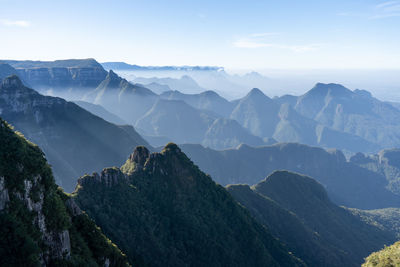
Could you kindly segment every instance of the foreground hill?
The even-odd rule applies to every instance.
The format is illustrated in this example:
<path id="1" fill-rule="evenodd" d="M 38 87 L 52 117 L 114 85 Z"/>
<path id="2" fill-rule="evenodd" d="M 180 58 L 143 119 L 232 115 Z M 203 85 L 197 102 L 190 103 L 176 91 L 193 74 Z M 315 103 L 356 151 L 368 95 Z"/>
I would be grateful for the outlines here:
<path id="1" fill-rule="evenodd" d="M 127 266 L 127 259 L 116 246 L 104 236 L 98 227 L 79 209 L 71 198 L 57 188 L 50 168 L 41 150 L 35 145 L 31 143 L 19 134 L 14 133 L 10 126 L 0 119 L 0 248 L 0 266 Z"/>
<path id="2" fill-rule="evenodd" d="M 106 234 L 116 242 L 125 252 L 134 265 L 145 266 L 295 266 L 301 264 L 295 259 L 269 234 L 268 230 L 255 221 L 244 208 L 237 204 L 226 190 L 212 181 L 210 177 L 200 171 L 175 144 L 168 144 L 161 153 L 151 153 L 144 147 L 138 147 L 121 168 L 105 168 L 100 175 L 96 173 L 90 176 L 84 176 L 79 181 L 79 186 L 73 197 L 80 207 L 86 210 Z"/>
<path id="3" fill-rule="evenodd" d="M 365 262 L 362 265 L 362 267 L 378 267 L 399 266 L 400 264 L 400 242 L 396 242 L 396 243 L 381 250 L 372 254 L 366 258 Z"/>
<path id="4" fill-rule="evenodd" d="M 387 182 L 384 176 L 356 165 L 347 161 L 342 152 L 335 150 L 327 151 L 321 148 L 291 143 L 285 143 L 256 148 L 242 145 L 237 148 L 220 151 L 205 148 L 199 145 L 182 145 L 182 150 L 204 171 L 212 176 L 215 181 L 223 185 L 241 183 L 252 185 L 258 182 L 275 170 L 287 170 L 307 175 L 316 179 L 325 187 L 330 197 L 336 204 L 351 207 L 366 209 L 371 209 L 393 207 L 400 207 L 400 198 L 386 188 Z"/>
<path id="5" fill-rule="evenodd" d="M 25 87 L 17 76 L 12 76 L 3 80 L 0 86 L 0 115 L 31 140 L 41 146 L 54 169 L 58 184 L 62 186 L 66 191 L 73 191 L 76 184 L 76 177 L 99 170 L 108 165 L 120 165 L 135 146 L 148 144 L 135 131 L 132 127 L 120 127 L 107 122 L 74 104 L 60 98 L 44 96 L 29 88 Z"/>
<path id="6" fill-rule="evenodd" d="M 377 227 L 368 225 L 345 209 L 337 206 L 330 201 L 324 188 L 317 182 L 311 178 L 301 175 L 284 171 L 276 171 L 261 182 L 251 187 L 244 185 L 231 185 L 226 188 L 237 201 L 246 207 L 258 221 L 267 226 L 271 233 L 287 246 L 289 250 L 302 259 L 310 266 L 358 266 L 368 254 L 375 250 L 382 248 L 384 244 L 389 244 L 394 240 L 394 236 L 389 232 L 381 230 Z"/>

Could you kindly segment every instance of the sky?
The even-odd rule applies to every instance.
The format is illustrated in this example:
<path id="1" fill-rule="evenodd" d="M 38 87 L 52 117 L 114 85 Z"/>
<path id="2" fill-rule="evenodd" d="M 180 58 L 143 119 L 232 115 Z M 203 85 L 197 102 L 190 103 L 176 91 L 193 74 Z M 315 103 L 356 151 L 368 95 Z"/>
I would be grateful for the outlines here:
<path id="1" fill-rule="evenodd" d="M 343 0 L 295 1 L 217 0 L 127 1 L 90 1 L 0 0 L 0 59 L 13 59 L 50 60 L 72 58 L 94 58 L 100 62 L 111 61 L 122 61 L 133 64 L 144 65 L 209 65 L 237 69 L 400 69 L 400 0 Z"/>

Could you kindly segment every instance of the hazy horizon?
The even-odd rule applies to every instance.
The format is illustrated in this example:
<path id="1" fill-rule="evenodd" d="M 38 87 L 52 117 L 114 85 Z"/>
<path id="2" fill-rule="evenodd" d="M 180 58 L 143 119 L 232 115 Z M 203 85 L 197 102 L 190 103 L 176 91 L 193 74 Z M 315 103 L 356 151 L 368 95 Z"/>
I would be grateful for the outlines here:
<path id="1" fill-rule="evenodd" d="M 8 38 L 3 38 L 0 51 L 0 58 L 53 60 L 64 58 L 96 58 L 99 62 L 112 61 L 121 61 L 141 65 L 206 65 L 223 66 L 228 69 L 399 69 L 400 54 L 397 49 L 400 43 L 398 28 L 400 20 L 400 2 L 371 0 L 365 1 L 310 1 L 304 2 L 281 1 L 277 2 L 267 1 L 204 1 L 200 3 L 180 1 L 112 1 L 112 8 L 114 12 L 110 12 L 110 1 L 20 1 L 0 0 L 2 7 L 0 11 L 0 34 Z"/>

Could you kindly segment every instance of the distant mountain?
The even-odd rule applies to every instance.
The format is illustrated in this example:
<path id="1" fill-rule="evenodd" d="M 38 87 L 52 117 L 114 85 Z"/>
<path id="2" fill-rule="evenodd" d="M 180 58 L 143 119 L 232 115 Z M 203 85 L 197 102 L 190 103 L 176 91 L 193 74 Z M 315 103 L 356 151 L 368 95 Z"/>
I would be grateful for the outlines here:
<path id="1" fill-rule="evenodd" d="M 264 138 L 273 138 L 280 142 L 296 142 L 311 145 L 316 145 L 329 148 L 336 148 L 348 151 L 374 151 L 378 149 L 378 146 L 358 136 L 343 132 L 334 130 L 327 126 L 322 125 L 312 119 L 303 116 L 296 112 L 290 104 L 278 99 L 272 99 L 265 95 L 261 90 L 254 88 L 243 98 L 238 100 L 230 118 L 237 120 L 241 125 L 249 130 L 255 135 Z"/>
<path id="2" fill-rule="evenodd" d="M 101 231 L 86 214 L 81 211 L 74 201 L 61 190 L 57 188 L 50 168 L 41 150 L 36 145 L 26 140 L 20 133 L 15 133 L 7 123 L 0 119 L 0 252 L 0 266 L 128 266 L 126 257 Z"/>
<path id="3" fill-rule="evenodd" d="M 386 177 L 388 183 L 387 188 L 391 191 L 399 195 L 400 195 L 400 149 L 385 149 L 376 154 L 369 155 L 365 155 L 361 153 L 357 153 L 350 158 L 350 162 L 359 166 L 378 173 L 385 177 Z"/>
<path id="4" fill-rule="evenodd" d="M 0 61 L 0 82 L 5 78 L 12 75 L 16 75 L 17 73 L 17 71 L 12 67 L 9 64 L 3 63 Z"/>
<path id="5" fill-rule="evenodd" d="M 181 100 L 194 107 L 200 109 L 212 111 L 219 115 L 228 118 L 234 107 L 234 104 L 228 101 L 224 98 L 220 96 L 214 91 L 205 91 L 201 93 L 197 94 L 185 94 L 178 91 L 168 91 L 161 94 L 160 96 L 165 99 L 172 100 Z"/>
<path id="6" fill-rule="evenodd" d="M 241 144 L 247 144 L 253 146 L 261 146 L 266 144 L 261 138 L 253 135 L 241 126 L 234 120 L 219 118 L 218 117 L 211 125 L 206 132 L 203 140 L 201 144 L 206 147 L 210 147 L 216 149 L 223 149 L 236 147 Z"/>
<path id="7" fill-rule="evenodd" d="M 244 143 L 258 146 L 267 144 L 260 138 L 255 136 L 239 125 L 236 121 L 222 118 L 217 115 L 205 110 L 200 110 L 195 108 L 180 100 L 171 100 L 159 99 L 149 111 L 142 117 L 138 120 L 135 126 L 142 134 L 149 136 L 155 136 L 166 137 L 171 141 L 181 144 L 190 143 L 198 143 L 216 149 L 232 148 Z"/>
<path id="8" fill-rule="evenodd" d="M 174 142 L 181 143 L 201 143 L 205 133 L 216 118 L 204 112 L 202 112 L 190 106 L 182 101 L 167 100 L 159 99 L 154 105 L 143 117 L 139 119 L 135 125 L 135 127 L 142 129 L 150 135 L 167 136 L 171 138 Z"/>
<path id="9" fill-rule="evenodd" d="M 400 143 L 400 138 L 398 135 L 400 128 L 400 110 L 387 103 L 380 101 L 372 96 L 369 92 L 362 90 L 356 90 L 352 91 L 338 84 L 325 84 L 319 83 L 305 94 L 299 97 L 297 102 L 295 108 L 299 113 L 320 123 L 336 130 L 359 136 L 368 141 L 377 144 L 382 148 L 389 148 L 398 146 Z"/>
<path id="10" fill-rule="evenodd" d="M 83 101 L 74 101 L 74 103 L 85 109 L 95 115 L 107 121 L 115 124 L 120 125 L 127 124 L 124 120 L 120 118 L 116 115 L 108 111 L 103 107 L 102 106 Z"/>
<path id="11" fill-rule="evenodd" d="M 152 83 L 144 84 L 142 85 L 147 88 L 148 88 L 153 91 L 153 92 L 157 94 L 161 94 L 172 90 L 171 89 L 168 85 L 163 84 L 159 84 L 155 82 L 150 82 Z"/>
<path id="12" fill-rule="evenodd" d="M 205 172 L 211 175 L 215 181 L 223 185 L 242 183 L 251 185 L 257 183 L 275 170 L 287 170 L 307 175 L 314 178 L 324 186 L 332 200 L 339 205 L 367 209 L 394 207 L 400 207 L 400 197 L 386 189 L 387 182 L 384 176 L 356 165 L 347 161 L 342 152 L 335 150 L 327 151 L 320 148 L 290 143 L 254 148 L 242 144 L 239 148 L 220 151 L 205 148 L 199 145 L 181 145 L 182 150 Z"/>
<path id="13" fill-rule="evenodd" d="M 133 148 L 139 145 L 149 145 L 135 131 L 132 126 L 128 129 L 119 127 L 104 120 L 81 108 L 77 105 L 59 98 L 44 96 L 31 89 L 25 87 L 17 76 L 12 76 L 3 80 L 0 86 L 0 115 L 28 138 L 42 147 L 54 170 L 57 182 L 61 186 L 67 191 L 72 191 L 76 184 L 76 178 L 83 174 L 99 170 L 108 165 L 120 165 Z M 134 138 L 132 131 L 136 134 Z"/>
<path id="14" fill-rule="evenodd" d="M 70 100 L 81 100 L 85 93 L 97 87 L 105 78 L 107 73 L 99 63 L 93 59 L 72 59 L 68 60 L 44 61 L 26 61 L 6 60 L 0 61 L 8 63 L 17 70 L 17 74 L 24 82 L 28 86 L 34 88 L 40 92 L 49 95 L 61 97 Z"/>
<path id="15" fill-rule="evenodd" d="M 304 260 L 307 265 L 312 266 L 358 266 L 368 254 L 375 250 L 382 248 L 386 244 L 390 244 L 394 238 L 392 234 L 375 227 L 366 224 L 343 208 L 337 206 L 330 201 L 324 188 L 317 182 L 311 178 L 301 175 L 284 171 L 276 171 L 261 182 L 251 187 L 243 185 L 236 185 L 228 186 L 227 189 L 237 201 L 248 209 L 256 219 L 267 227 L 275 237 L 282 241 L 294 255 Z"/>
<path id="16" fill-rule="evenodd" d="M 82 177 L 79 181 L 80 185 L 74 195 L 75 202 L 90 215 L 106 234 L 116 242 L 126 253 L 131 262 L 136 266 L 295 266 L 303 264 L 289 254 L 271 235 L 268 230 L 255 221 L 244 208 L 237 203 L 224 188 L 214 183 L 211 178 L 200 171 L 175 144 L 168 144 L 161 153 L 150 154 L 146 148 L 138 147 L 121 168 L 105 168 L 102 173 Z"/>
<path id="17" fill-rule="evenodd" d="M 186 93 L 198 93 L 202 92 L 206 90 L 198 85 L 194 79 L 187 75 L 183 75 L 182 77 L 178 78 L 169 78 L 171 77 L 163 78 L 156 78 L 158 77 L 148 78 L 138 77 L 133 80 L 134 83 L 146 84 L 155 83 L 162 85 L 166 85 L 173 90 L 177 90 Z"/>
<path id="18" fill-rule="evenodd" d="M 164 70 L 169 71 L 203 71 L 218 70 L 222 69 L 221 67 L 203 66 L 144 66 L 134 65 L 128 64 L 124 62 L 103 62 L 105 63 L 101 63 L 104 68 L 110 70 L 110 69 L 117 70 L 140 70 L 147 71 L 156 70 L 160 71 Z"/>
<path id="19" fill-rule="evenodd" d="M 105 79 L 99 84 L 97 88 L 86 95 L 84 99 L 90 102 L 104 106 L 106 109 L 115 114 L 130 124 L 134 125 L 138 119 L 142 116 L 152 107 L 158 96 L 150 90 L 142 86 L 129 83 L 128 81 L 120 77 L 111 70 L 110 70 Z"/>
<path id="20" fill-rule="evenodd" d="M 262 137 L 272 137 L 275 127 L 279 121 L 279 117 L 278 115 L 280 107 L 271 99 L 264 94 L 260 89 L 254 88 L 243 98 L 239 101 L 237 105 L 232 112 L 230 117 L 236 120 L 243 126 L 248 129 L 255 135 Z"/>
<path id="21" fill-rule="evenodd" d="M 400 237 L 400 208 L 386 208 L 384 209 L 366 210 L 352 209 L 348 209 L 353 215 L 357 216 L 366 223 L 377 227 L 381 229 L 392 233 L 392 235 L 396 237 L 397 241 Z"/>

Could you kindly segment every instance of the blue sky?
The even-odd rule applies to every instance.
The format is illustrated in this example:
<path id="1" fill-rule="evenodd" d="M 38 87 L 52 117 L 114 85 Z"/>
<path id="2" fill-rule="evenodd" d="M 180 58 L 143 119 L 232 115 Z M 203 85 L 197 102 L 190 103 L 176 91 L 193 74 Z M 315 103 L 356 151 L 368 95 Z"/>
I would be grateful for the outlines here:
<path id="1" fill-rule="evenodd" d="M 0 58 L 15 59 L 33 59 L 48 60 L 68 58 L 95 58 L 99 61 L 123 61 L 134 64 L 147 65 L 216 65 L 234 69 L 365 69 L 400 69 L 400 0 L 380 1 L 376 0 L 274 1 L 210 1 L 206 0 L 200 1 L 82 1 L 0 0 Z"/>

